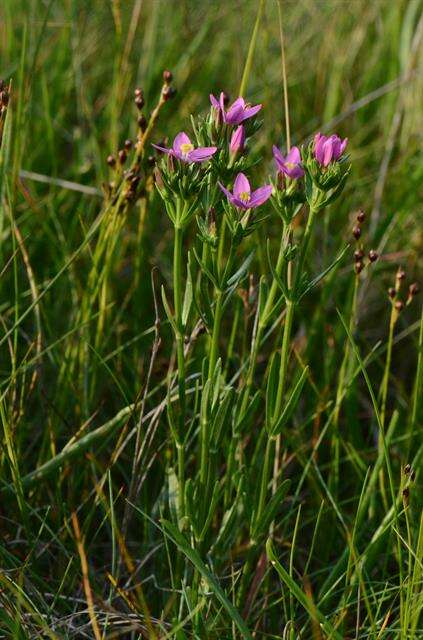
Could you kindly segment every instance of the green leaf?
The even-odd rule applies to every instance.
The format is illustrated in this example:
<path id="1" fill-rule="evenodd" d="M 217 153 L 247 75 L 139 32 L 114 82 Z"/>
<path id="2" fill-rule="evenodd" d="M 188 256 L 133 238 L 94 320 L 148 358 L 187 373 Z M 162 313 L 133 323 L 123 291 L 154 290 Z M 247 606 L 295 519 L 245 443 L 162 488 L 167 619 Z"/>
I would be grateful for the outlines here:
<path id="1" fill-rule="evenodd" d="M 215 513 L 217 503 L 218 503 L 220 488 L 220 483 L 217 479 L 213 488 L 212 496 L 210 500 L 210 505 L 207 516 L 200 534 L 199 540 L 203 540 L 208 530 L 213 517 Z"/>
<path id="2" fill-rule="evenodd" d="M 237 609 L 233 605 L 228 598 L 216 579 L 210 572 L 200 557 L 196 550 L 192 549 L 185 537 L 180 532 L 172 523 L 162 518 L 161 522 L 165 533 L 188 559 L 201 575 L 207 584 L 240 632 L 243 638 L 249 640 L 253 640 L 253 637 Z"/>
<path id="3" fill-rule="evenodd" d="M 226 283 L 228 287 L 237 287 L 240 282 L 247 272 L 255 253 L 253 249 L 244 261 L 238 270 L 230 277 Z"/>
<path id="4" fill-rule="evenodd" d="M 278 385 L 278 377 L 280 358 L 279 354 L 276 352 L 272 354 L 266 390 L 266 427 L 268 430 L 272 423 L 275 403 Z"/>
<path id="5" fill-rule="evenodd" d="M 220 404 L 213 420 L 212 430 L 211 428 L 210 447 L 213 450 L 217 450 L 220 444 L 224 434 L 228 414 L 231 408 L 235 394 L 234 388 L 229 388 Z"/>
<path id="6" fill-rule="evenodd" d="M 164 309 L 167 317 L 176 335 L 177 334 L 179 333 L 177 325 L 174 317 L 172 313 L 168 302 L 167 299 L 164 287 L 162 284 L 161 289 L 161 293 Z"/>
<path id="7" fill-rule="evenodd" d="M 291 480 L 287 479 L 281 483 L 270 500 L 266 508 L 262 517 L 259 522 L 255 523 L 251 534 L 253 539 L 257 540 L 258 537 L 268 532 L 271 523 L 277 516 L 279 511 L 283 505 L 283 501 L 291 485 Z"/>
<path id="8" fill-rule="evenodd" d="M 182 322 L 184 329 L 188 319 L 192 304 L 193 298 L 193 287 L 192 283 L 191 272 L 189 268 L 187 271 L 187 277 L 183 303 L 182 316 Z"/>
<path id="9" fill-rule="evenodd" d="M 248 426 L 252 421 L 260 403 L 261 395 L 260 391 L 258 389 L 250 401 L 245 411 L 242 415 L 239 415 L 239 411 L 235 412 L 237 417 L 235 417 L 236 423 L 234 427 L 234 436 L 239 435 L 243 430 L 248 428 Z M 240 396 L 240 402 L 242 402 L 242 396 Z"/>
<path id="10" fill-rule="evenodd" d="M 276 558 L 272 543 L 269 538 L 266 544 L 266 551 L 270 561 L 282 580 L 288 588 L 290 592 L 306 610 L 312 619 L 317 621 L 329 638 L 336 640 L 342 640 L 342 636 L 338 633 L 332 624 L 321 612 L 309 596 L 306 595 Z"/>
<path id="11" fill-rule="evenodd" d="M 299 301 L 320 282 L 330 271 L 335 268 L 342 259 L 350 246 L 348 243 L 334 261 L 322 272 L 311 281 L 305 288 L 301 293 L 297 301 Z"/>
<path id="12" fill-rule="evenodd" d="M 307 365 L 303 370 L 300 377 L 292 391 L 290 396 L 284 408 L 282 413 L 271 430 L 271 435 L 275 436 L 279 434 L 290 418 L 294 411 L 298 402 L 301 392 L 305 383 L 309 368 Z"/>

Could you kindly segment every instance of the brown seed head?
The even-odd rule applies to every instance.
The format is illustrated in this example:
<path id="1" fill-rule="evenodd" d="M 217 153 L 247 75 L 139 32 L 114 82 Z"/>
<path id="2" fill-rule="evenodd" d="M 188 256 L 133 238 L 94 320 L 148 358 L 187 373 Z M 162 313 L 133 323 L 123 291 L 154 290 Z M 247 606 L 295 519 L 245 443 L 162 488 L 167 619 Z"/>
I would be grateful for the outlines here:
<path id="1" fill-rule="evenodd" d="M 396 277 L 396 279 L 400 281 L 404 280 L 406 275 L 404 270 L 400 267 L 397 272 Z"/>
<path id="2" fill-rule="evenodd" d="M 353 228 L 352 232 L 355 239 L 357 240 L 360 238 L 361 234 L 361 230 L 360 226 L 357 225 Z"/>
<path id="3" fill-rule="evenodd" d="M 358 275 L 362 271 L 364 267 L 364 263 L 360 260 L 361 261 L 356 261 L 354 267 L 355 273 Z"/>
<path id="4" fill-rule="evenodd" d="M 167 101 L 173 99 L 176 94 L 176 90 L 174 87 L 170 86 L 165 86 L 163 89 L 162 94 L 164 101 Z"/>
<path id="5" fill-rule="evenodd" d="M 144 115 L 142 114 L 138 117 L 137 122 L 138 126 L 143 133 L 146 129 L 147 125 L 147 121 Z"/>
<path id="6" fill-rule="evenodd" d="M 394 287 L 390 287 L 388 290 L 388 294 L 391 299 L 394 299 L 396 297 L 397 293 L 396 289 Z"/>
<path id="7" fill-rule="evenodd" d="M 114 156 L 113 155 L 109 155 L 107 158 L 107 163 L 110 167 L 114 167 L 116 164 L 116 160 Z"/>
<path id="8" fill-rule="evenodd" d="M 168 84 L 169 83 L 173 80 L 173 76 L 172 72 L 168 70 L 164 70 L 163 73 L 163 78 L 164 82 Z"/>
<path id="9" fill-rule="evenodd" d="M 363 223 L 366 217 L 366 216 L 365 212 L 361 209 L 360 209 L 357 214 L 357 220 L 359 223 Z"/>
<path id="10" fill-rule="evenodd" d="M 355 261 L 359 261 L 363 259 L 364 255 L 364 251 L 361 249 L 354 251 L 354 257 Z"/>
<path id="11" fill-rule="evenodd" d="M 413 297 L 418 294 L 420 290 L 417 282 L 410 284 L 409 289 L 409 293 L 410 297 Z"/>
<path id="12" fill-rule="evenodd" d="M 127 139 L 126 141 L 125 139 L 124 146 L 126 150 L 130 150 L 132 146 L 132 141 L 129 139 Z"/>
<path id="13" fill-rule="evenodd" d="M 374 262 L 378 259 L 379 255 L 378 254 L 375 250 L 371 249 L 369 252 L 368 257 L 370 261 L 370 262 Z"/>
<path id="14" fill-rule="evenodd" d="M 127 158 L 127 155 L 125 150 L 123 149 L 121 149 L 118 154 L 119 160 L 122 165 L 124 164 Z"/>
<path id="15" fill-rule="evenodd" d="M 144 106 L 145 103 L 144 98 L 142 95 L 138 95 L 140 96 L 135 97 L 135 104 L 138 110 L 141 110 Z"/>
<path id="16" fill-rule="evenodd" d="M 399 300 L 395 302 L 395 309 L 399 312 L 403 311 L 404 305 L 403 301 Z"/>

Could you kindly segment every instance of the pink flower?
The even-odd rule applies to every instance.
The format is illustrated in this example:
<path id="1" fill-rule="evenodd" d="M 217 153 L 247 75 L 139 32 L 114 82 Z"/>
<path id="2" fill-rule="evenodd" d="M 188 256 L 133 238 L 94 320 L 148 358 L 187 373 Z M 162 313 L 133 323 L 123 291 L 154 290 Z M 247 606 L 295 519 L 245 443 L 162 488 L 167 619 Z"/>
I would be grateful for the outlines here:
<path id="1" fill-rule="evenodd" d="M 166 148 L 153 144 L 153 146 L 160 151 L 176 158 L 183 162 L 190 163 L 194 163 L 203 162 L 211 158 L 211 157 L 216 151 L 218 147 L 199 147 L 195 148 L 187 134 L 185 132 L 181 132 L 175 137 L 172 148 Z"/>
<path id="2" fill-rule="evenodd" d="M 258 113 L 262 107 L 262 105 L 248 106 L 242 97 L 237 98 L 227 111 L 225 111 L 224 100 L 224 93 L 221 91 L 219 102 L 211 93 L 210 97 L 210 101 L 213 107 L 221 113 L 223 121 L 227 124 L 234 125 L 240 125 L 243 121 L 252 117 Z"/>
<path id="3" fill-rule="evenodd" d="M 286 157 L 284 157 L 279 149 L 274 144 L 273 149 L 273 156 L 277 166 L 278 171 L 281 172 L 290 178 L 295 179 L 301 178 L 304 174 L 304 171 L 301 164 L 301 156 L 298 147 L 294 146 L 291 148 Z"/>
<path id="4" fill-rule="evenodd" d="M 348 139 L 341 140 L 340 137 L 335 134 L 327 137 L 317 132 L 314 139 L 314 152 L 316 160 L 323 166 L 326 167 L 332 162 L 337 161 L 343 153 L 348 143 Z"/>
<path id="5" fill-rule="evenodd" d="M 239 173 L 234 181 L 233 194 L 220 183 L 218 183 L 221 189 L 227 197 L 230 203 L 239 208 L 244 210 L 256 208 L 268 200 L 272 193 L 273 185 L 265 185 L 252 192 L 249 181 L 243 173 Z"/>
<path id="6" fill-rule="evenodd" d="M 232 134 L 229 147 L 230 152 L 231 156 L 243 151 L 245 143 L 245 131 L 243 125 L 239 125 Z"/>

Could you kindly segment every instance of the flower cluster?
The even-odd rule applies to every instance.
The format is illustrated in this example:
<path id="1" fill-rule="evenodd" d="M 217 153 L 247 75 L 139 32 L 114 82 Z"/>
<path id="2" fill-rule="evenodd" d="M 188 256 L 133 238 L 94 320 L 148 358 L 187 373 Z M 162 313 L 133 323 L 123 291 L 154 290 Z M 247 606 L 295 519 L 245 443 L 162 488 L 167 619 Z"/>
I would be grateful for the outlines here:
<path id="1" fill-rule="evenodd" d="M 168 158 L 161 166 L 158 184 L 162 197 L 167 198 L 172 194 L 182 198 L 190 197 L 199 200 L 205 185 L 216 184 L 226 197 L 228 205 L 240 213 L 258 208 L 273 196 L 273 204 L 285 220 L 290 220 L 307 200 L 314 209 L 319 210 L 334 200 L 343 188 L 349 169 L 345 152 L 348 141 L 334 134 L 327 136 L 317 133 L 312 141 L 304 147 L 292 146 L 285 155 L 275 144 L 272 149 L 276 170 L 276 178 L 273 182 L 252 190 L 245 172 L 251 165 L 248 161 L 248 139 L 257 128 L 255 117 L 262 109 L 262 104 L 252 105 L 239 96 L 231 105 L 225 93 L 221 92 L 219 98 L 210 95 L 211 110 L 208 117 L 194 125 L 195 142 L 183 131 L 177 134 L 172 145 L 154 144 L 156 150 Z M 217 196 L 214 188 L 212 197 L 208 195 L 201 205 L 207 211 L 217 205 Z"/>

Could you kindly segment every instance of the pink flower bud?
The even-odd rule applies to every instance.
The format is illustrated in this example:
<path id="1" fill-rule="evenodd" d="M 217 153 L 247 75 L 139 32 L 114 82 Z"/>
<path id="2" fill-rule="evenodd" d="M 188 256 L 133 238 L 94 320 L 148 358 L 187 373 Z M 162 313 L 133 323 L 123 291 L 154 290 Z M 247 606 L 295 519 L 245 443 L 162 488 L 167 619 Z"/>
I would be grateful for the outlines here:
<path id="1" fill-rule="evenodd" d="M 245 131 L 243 125 L 239 125 L 234 131 L 231 137 L 230 144 L 229 148 L 231 156 L 240 153 L 244 150 L 245 140 Z"/>

